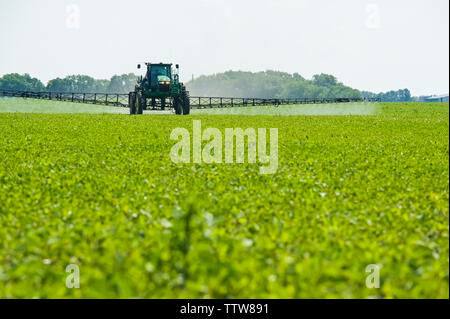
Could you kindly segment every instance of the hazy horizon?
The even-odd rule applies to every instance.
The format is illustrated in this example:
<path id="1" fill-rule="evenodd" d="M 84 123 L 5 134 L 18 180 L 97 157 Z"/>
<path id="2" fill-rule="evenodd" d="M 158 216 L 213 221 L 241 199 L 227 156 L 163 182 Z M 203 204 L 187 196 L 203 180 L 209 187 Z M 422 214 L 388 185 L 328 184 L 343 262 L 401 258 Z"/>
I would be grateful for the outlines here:
<path id="1" fill-rule="evenodd" d="M 9 73 L 27 73 L 45 82 L 53 78 L 76 74 L 86 74 L 98 79 L 109 78 L 115 74 L 131 73 L 142 74 L 136 68 L 136 64 L 143 61 L 176 63 L 180 64 L 181 79 L 188 82 L 192 76 L 208 75 L 232 70 L 257 72 L 271 70 L 300 74 L 309 79 L 315 74 L 325 73 L 335 75 L 341 83 L 357 89 L 376 93 L 406 88 L 415 96 L 449 93 L 449 2 L 445 0 L 393 0 L 344 0 L 340 1 L 324 0 L 315 1 L 301 0 L 236 0 L 150 1 L 130 0 L 126 2 L 99 0 L 95 1 L 79 0 L 21 0 L 8 2 L 3 0 L 0 6 L 0 34 L 4 42 L 0 55 L 0 76 Z"/>

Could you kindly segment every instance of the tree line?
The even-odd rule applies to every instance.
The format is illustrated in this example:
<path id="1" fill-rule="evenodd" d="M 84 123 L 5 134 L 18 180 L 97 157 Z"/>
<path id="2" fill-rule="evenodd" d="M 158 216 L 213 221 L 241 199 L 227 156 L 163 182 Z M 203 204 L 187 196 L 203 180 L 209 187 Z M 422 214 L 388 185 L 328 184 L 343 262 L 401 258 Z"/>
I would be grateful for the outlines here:
<path id="1" fill-rule="evenodd" d="M 223 96 L 273 98 L 337 98 L 341 97 L 358 98 L 363 97 L 358 90 L 348 87 L 337 81 L 336 77 L 326 74 L 314 75 L 311 80 L 307 80 L 297 73 L 292 74 L 270 70 L 256 73 L 239 71 L 229 71 L 222 73 L 206 76 L 200 76 L 187 84 L 191 95 L 208 96 Z"/>
<path id="2" fill-rule="evenodd" d="M 112 76 L 110 80 L 102 79 L 95 79 L 86 75 L 72 75 L 61 78 L 52 79 L 45 86 L 38 78 L 33 78 L 28 74 L 21 75 L 16 73 L 11 74 L 7 74 L 0 78 L 0 90 L 9 91 L 58 92 L 89 93 L 127 93 L 133 90 L 137 80 L 138 76 L 132 73 Z"/>
<path id="3" fill-rule="evenodd" d="M 291 74 L 283 72 L 269 70 L 257 73 L 238 71 L 229 71 L 212 75 L 202 76 L 186 83 L 191 96 L 212 96 L 254 98 L 306 98 L 310 99 L 319 98 L 378 98 L 382 101 L 413 101 L 409 89 L 404 89 L 382 93 L 374 93 L 351 88 L 338 81 L 333 75 L 325 74 L 318 74 L 307 80 L 298 73 Z M 15 73 L 0 77 L 0 90 L 19 91 L 93 93 L 128 93 L 134 89 L 138 76 L 132 73 L 112 76 L 110 80 L 102 79 L 95 79 L 86 75 L 72 75 L 61 78 L 52 79 L 45 85 L 38 79 L 26 74 L 22 75 Z"/>
<path id="4" fill-rule="evenodd" d="M 361 92 L 364 98 L 378 98 L 383 102 L 405 102 L 417 100 L 411 96 L 409 89 L 399 89 L 401 90 L 394 91 L 390 91 L 383 93 L 378 93 L 378 94 L 370 92 L 364 91 Z"/>
<path id="5" fill-rule="evenodd" d="M 187 83 L 191 95 L 206 96 L 224 96 L 247 97 L 276 98 L 363 98 L 379 97 L 382 101 L 411 101 L 412 97 L 408 89 L 376 94 L 351 88 L 338 81 L 335 76 L 327 74 L 318 74 L 313 76 L 312 79 L 306 79 L 296 72 L 292 74 L 276 71 L 267 71 L 254 73 L 250 72 L 234 71 L 205 76 L 201 76 Z"/>

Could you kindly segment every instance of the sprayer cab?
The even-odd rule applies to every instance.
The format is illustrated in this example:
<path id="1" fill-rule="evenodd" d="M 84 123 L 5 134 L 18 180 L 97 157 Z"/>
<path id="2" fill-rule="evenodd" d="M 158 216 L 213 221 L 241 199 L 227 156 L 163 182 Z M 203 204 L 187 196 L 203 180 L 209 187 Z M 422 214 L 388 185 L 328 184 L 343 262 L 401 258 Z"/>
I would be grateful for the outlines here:
<path id="1" fill-rule="evenodd" d="M 148 88 L 154 91 L 158 89 L 158 88 L 162 91 L 168 91 L 171 83 L 175 81 L 175 73 L 172 78 L 172 64 L 146 64 L 147 68 L 146 74 L 142 81 L 143 84 Z"/>

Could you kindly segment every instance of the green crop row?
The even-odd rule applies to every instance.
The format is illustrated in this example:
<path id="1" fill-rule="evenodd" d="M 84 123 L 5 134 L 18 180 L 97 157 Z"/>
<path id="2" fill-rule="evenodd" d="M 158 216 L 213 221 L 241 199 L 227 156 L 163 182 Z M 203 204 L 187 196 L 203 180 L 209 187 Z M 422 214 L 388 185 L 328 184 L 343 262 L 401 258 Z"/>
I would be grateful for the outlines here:
<path id="1" fill-rule="evenodd" d="M 0 114 L 0 298 L 27 297 L 52 298 L 110 297 L 161 298 L 445 298 L 449 298 L 449 129 L 448 104 L 379 104 L 387 112 L 365 116 L 250 116 L 212 115 L 172 116 L 130 116 L 115 114 Z M 202 127 L 229 128 L 278 128 L 279 154 L 278 169 L 275 175 L 260 175 L 257 164 L 174 164 L 169 155 L 174 142 L 169 138 L 173 127 L 183 127 L 192 132 L 193 119 L 202 120 Z M 366 267 L 371 264 L 381 265 L 380 288 L 366 288 Z M 78 265 L 80 273 L 80 288 L 67 288 L 68 264 Z M 390 112 L 396 106 L 401 112 Z"/>

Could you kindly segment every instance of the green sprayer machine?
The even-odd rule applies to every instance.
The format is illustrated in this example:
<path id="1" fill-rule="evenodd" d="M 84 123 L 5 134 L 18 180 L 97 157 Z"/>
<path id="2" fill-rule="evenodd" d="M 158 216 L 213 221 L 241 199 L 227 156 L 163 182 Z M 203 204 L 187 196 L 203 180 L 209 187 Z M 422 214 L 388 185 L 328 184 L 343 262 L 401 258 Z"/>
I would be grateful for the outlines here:
<path id="1" fill-rule="evenodd" d="M 189 94 L 184 84 L 179 81 L 179 66 L 177 63 L 174 70 L 171 64 L 157 63 L 145 63 L 147 70 L 145 76 L 139 78 L 134 91 L 129 93 L 129 102 L 130 114 L 143 114 L 143 111 L 150 107 L 153 110 L 159 109 L 163 110 L 169 106 L 173 107 L 176 114 L 180 115 L 182 114 L 186 115 L 190 113 L 190 103 Z M 137 66 L 139 70 L 142 66 L 138 64 Z"/>

